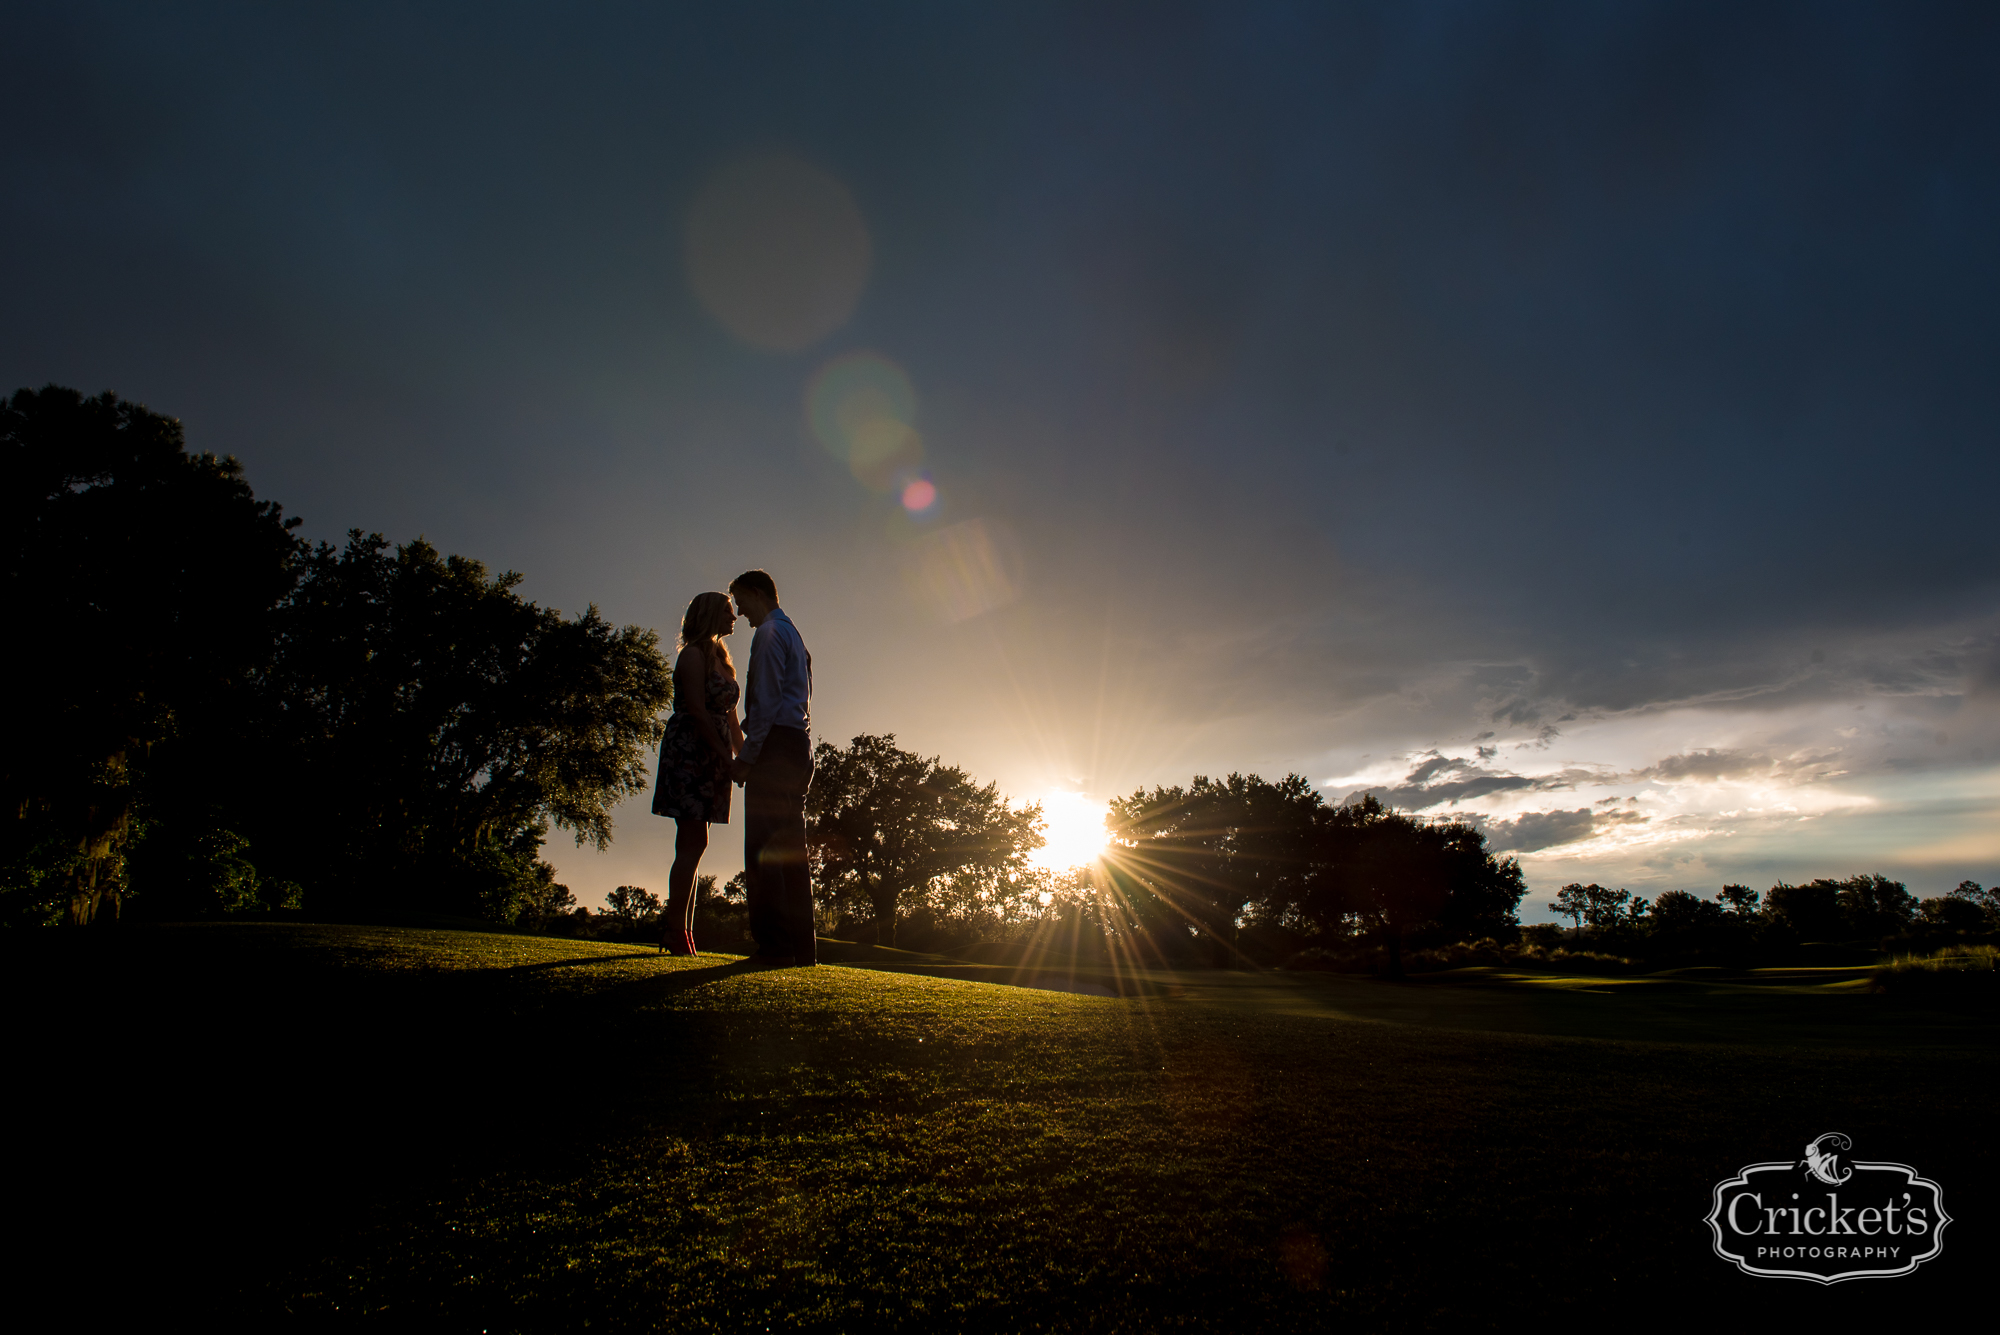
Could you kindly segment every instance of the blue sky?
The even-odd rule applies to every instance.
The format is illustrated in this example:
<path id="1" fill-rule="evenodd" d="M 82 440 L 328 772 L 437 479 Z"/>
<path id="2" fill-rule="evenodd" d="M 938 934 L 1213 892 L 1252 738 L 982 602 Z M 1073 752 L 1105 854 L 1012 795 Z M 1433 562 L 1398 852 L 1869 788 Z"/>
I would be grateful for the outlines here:
<path id="1" fill-rule="evenodd" d="M 1928 894 L 2000 876 L 2000 539 L 1994 520 L 2000 108 L 1995 15 L 1978 5 L 1135 5 L 345 6 L 322 15 L 266 8 L 24 4 L 12 12 L 0 223 L 0 380 L 112 390 L 184 419 L 192 445 L 240 456 L 254 484 L 328 539 L 357 526 L 524 570 L 529 597 L 671 631 L 689 597 L 754 564 L 771 570 L 816 654 L 820 735 L 891 732 L 1027 799 L 1060 788 L 1102 797 L 1205 772 L 1306 773 L 1333 799 L 1372 789 L 1414 809 L 1472 815 L 1524 859 L 1535 904 L 1573 878 L 1655 892 L 1881 870 Z M 608 855 L 550 846 L 579 892 L 663 882 L 671 829 L 632 804 Z M 848 395 L 814 417 L 815 385 Z"/>

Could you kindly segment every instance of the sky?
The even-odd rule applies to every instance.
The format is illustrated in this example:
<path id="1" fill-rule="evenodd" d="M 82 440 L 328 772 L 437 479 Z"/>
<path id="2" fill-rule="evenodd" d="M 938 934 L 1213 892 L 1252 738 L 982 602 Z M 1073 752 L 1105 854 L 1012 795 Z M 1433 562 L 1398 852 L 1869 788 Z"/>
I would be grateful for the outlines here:
<path id="1" fill-rule="evenodd" d="M 1925 896 L 2000 879 L 2000 246 L 2000 10 L 1953 4 L 985 4 L 132 6 L 12 3 L 0 111 L 0 384 L 111 390 L 182 420 L 191 447 L 238 456 L 253 486 L 328 541 L 359 527 L 521 571 L 536 602 L 673 632 L 690 597 L 764 567 L 815 655 L 814 731 L 828 741 L 874 732 L 1064 811 L 1199 774 L 1305 774 L 1334 803 L 1370 791 L 1406 810 L 1471 819 L 1526 870 L 1531 922 L 1562 883 L 1593 880 L 1647 894 L 1880 871 Z M 547 853 L 586 904 L 620 883 L 664 888 L 673 827 L 626 803 L 607 853 L 552 839 Z M 716 831 L 705 871 L 740 868 L 740 828 Z"/>

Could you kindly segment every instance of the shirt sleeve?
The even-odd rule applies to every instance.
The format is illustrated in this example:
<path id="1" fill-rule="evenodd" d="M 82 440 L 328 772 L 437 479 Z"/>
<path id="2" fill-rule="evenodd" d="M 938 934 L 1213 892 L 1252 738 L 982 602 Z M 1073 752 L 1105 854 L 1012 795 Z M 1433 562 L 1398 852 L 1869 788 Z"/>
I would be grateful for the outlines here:
<path id="1" fill-rule="evenodd" d="M 747 764 L 754 764 L 774 723 L 780 703 L 780 686 L 782 675 L 778 659 L 786 647 L 774 623 L 768 621 L 755 631 L 747 679 L 747 698 L 751 703 L 746 707 L 743 725 L 745 739 L 737 759 Z"/>

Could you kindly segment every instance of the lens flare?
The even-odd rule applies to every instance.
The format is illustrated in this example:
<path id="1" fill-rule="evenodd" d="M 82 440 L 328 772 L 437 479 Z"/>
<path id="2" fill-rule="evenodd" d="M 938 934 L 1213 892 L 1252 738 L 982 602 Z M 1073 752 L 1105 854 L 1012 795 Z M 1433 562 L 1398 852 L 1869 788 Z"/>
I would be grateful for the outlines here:
<path id="1" fill-rule="evenodd" d="M 752 346 L 773 351 L 798 351 L 814 344 L 848 321 L 866 284 L 872 258 L 871 242 L 861 213 L 847 187 L 825 171 L 785 154 L 744 158 L 722 170 L 706 184 L 687 217 L 684 257 L 691 285 L 706 308 L 736 336 Z"/>
<path id="2" fill-rule="evenodd" d="M 828 452 L 847 463 L 856 478 L 879 493 L 891 490 L 923 463 L 923 442 L 915 429 L 916 397 L 908 377 L 898 366 L 877 354 L 862 352 L 839 357 L 820 369 L 806 388 L 806 416 L 813 435 Z"/>
<path id="3" fill-rule="evenodd" d="M 1018 550 L 1010 532 L 997 523 L 974 518 L 932 532 L 906 547 L 907 572 L 915 599 L 946 623 L 959 623 L 1012 602 L 1020 596 L 1023 580 Z"/>
<path id="4" fill-rule="evenodd" d="M 936 485 L 927 478 L 919 477 L 906 485 L 902 491 L 901 501 L 904 509 L 914 514 L 926 512 L 936 505 L 938 497 Z"/>
<path id="5" fill-rule="evenodd" d="M 1109 809 L 1106 803 L 1092 800 L 1082 793 L 1070 791 L 1051 791 L 1042 797 L 1045 845 L 1030 856 L 1030 864 L 1051 870 L 1062 871 L 1092 863 L 1101 855 L 1110 839 L 1104 823 Z"/>

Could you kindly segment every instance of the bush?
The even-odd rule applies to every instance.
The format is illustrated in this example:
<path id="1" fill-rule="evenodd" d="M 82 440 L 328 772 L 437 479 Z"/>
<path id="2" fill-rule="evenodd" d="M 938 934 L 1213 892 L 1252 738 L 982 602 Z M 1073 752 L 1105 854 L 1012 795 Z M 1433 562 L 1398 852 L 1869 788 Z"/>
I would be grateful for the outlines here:
<path id="1" fill-rule="evenodd" d="M 1990 945 L 1952 946 L 1930 955 L 1901 955 L 1880 966 L 1871 977 L 1871 991 L 1922 1000 L 1992 1002 L 2000 999 L 2000 949 Z"/>
<path id="2" fill-rule="evenodd" d="M 1629 957 L 1601 951 L 1572 949 L 1560 947 L 1550 950 L 1528 947 L 1518 952 L 1512 961 L 1517 967 L 1542 968 L 1565 972 L 1612 973 L 1632 972 L 1640 967 L 1640 962 Z"/>
<path id="3" fill-rule="evenodd" d="M 1288 970 L 1352 973 L 1373 973 L 1386 968 L 1387 951 L 1378 946 L 1355 946 L 1345 949 L 1334 949 L 1315 947 L 1298 952 L 1285 961 L 1282 967 Z"/>
<path id="4" fill-rule="evenodd" d="M 1630 972 L 1640 967 L 1638 961 L 1625 956 L 1598 951 L 1546 947 L 1536 944 L 1504 944 L 1489 936 L 1479 940 L 1429 948 L 1405 954 L 1402 962 L 1405 973 L 1422 973 L 1474 967 L 1520 967 L 1571 972 Z M 1298 952 L 1282 965 L 1289 970 L 1374 974 L 1387 972 L 1387 951 L 1381 946 L 1357 944 L 1344 949 L 1317 947 Z"/>

